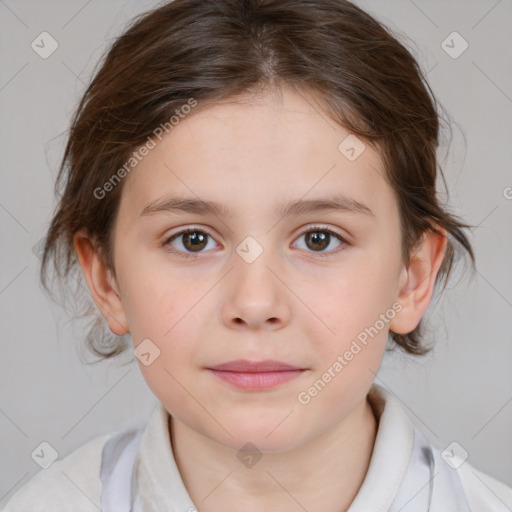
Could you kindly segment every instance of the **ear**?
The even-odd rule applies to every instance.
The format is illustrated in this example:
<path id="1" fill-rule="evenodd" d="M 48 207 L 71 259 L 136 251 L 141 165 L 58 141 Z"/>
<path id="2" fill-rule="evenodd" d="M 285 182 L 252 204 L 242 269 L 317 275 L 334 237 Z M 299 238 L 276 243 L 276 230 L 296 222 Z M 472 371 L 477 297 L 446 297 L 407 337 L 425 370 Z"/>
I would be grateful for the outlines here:
<path id="1" fill-rule="evenodd" d="M 411 256 L 409 265 L 402 270 L 399 282 L 399 290 L 396 300 L 401 303 L 402 309 L 398 312 L 390 323 L 389 330 L 398 334 L 406 334 L 412 332 L 418 325 L 430 302 L 433 293 L 436 277 L 445 255 L 448 240 L 446 229 L 436 226 L 442 235 L 429 230 L 423 234 L 422 241 Z"/>
<path id="2" fill-rule="evenodd" d="M 98 308 L 107 321 L 110 329 L 114 334 L 123 335 L 130 332 L 122 304 L 118 286 L 112 274 L 111 270 L 107 269 L 96 249 L 95 244 L 91 237 L 82 229 L 74 235 L 73 241 L 75 250 L 85 278 L 92 296 Z"/>

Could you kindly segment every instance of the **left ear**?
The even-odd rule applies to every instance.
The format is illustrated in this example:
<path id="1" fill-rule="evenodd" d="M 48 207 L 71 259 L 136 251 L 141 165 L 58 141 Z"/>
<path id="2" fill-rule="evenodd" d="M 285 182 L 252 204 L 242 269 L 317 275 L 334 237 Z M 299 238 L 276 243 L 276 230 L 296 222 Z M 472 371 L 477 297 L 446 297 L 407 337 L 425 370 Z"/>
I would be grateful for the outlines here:
<path id="1" fill-rule="evenodd" d="M 430 302 L 433 293 L 436 277 L 443 261 L 448 242 L 447 237 L 447 231 L 443 228 L 436 226 L 442 235 L 429 230 L 424 233 L 422 240 L 411 256 L 409 265 L 403 269 L 400 278 L 399 290 L 396 300 L 401 303 L 402 308 L 389 323 L 389 330 L 398 334 L 406 334 L 412 332 L 418 325 Z"/>

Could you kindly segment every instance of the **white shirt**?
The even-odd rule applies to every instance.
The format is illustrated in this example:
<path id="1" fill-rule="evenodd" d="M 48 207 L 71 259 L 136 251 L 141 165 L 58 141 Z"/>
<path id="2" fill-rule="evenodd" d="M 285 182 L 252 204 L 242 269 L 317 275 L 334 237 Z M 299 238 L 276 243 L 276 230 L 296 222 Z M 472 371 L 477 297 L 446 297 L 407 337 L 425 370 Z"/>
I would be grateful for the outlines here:
<path id="1" fill-rule="evenodd" d="M 63 459 L 55 461 L 49 468 L 42 470 L 13 495 L 2 512 L 112 512 L 130 511 L 129 499 L 135 501 L 133 511 L 154 512 L 197 512 L 183 483 L 172 452 L 168 430 L 168 413 L 159 402 L 144 428 L 128 430 L 98 437 L 86 443 Z M 499 481 L 475 469 L 467 460 L 462 463 L 445 454 L 444 459 L 439 449 L 433 446 L 411 421 L 400 404 L 388 390 L 374 383 L 367 397 L 378 420 L 378 430 L 368 471 L 357 495 L 347 512 L 512 512 L 512 489 Z M 102 509 L 102 457 L 108 439 L 112 458 L 111 479 L 105 486 Z M 120 444 L 113 444 L 114 437 L 128 442 L 124 450 Z M 107 474 L 109 467 L 103 459 L 103 477 Z M 106 505 L 110 495 L 115 504 L 112 508 Z M 123 499 L 127 500 L 126 508 L 122 507 Z"/>

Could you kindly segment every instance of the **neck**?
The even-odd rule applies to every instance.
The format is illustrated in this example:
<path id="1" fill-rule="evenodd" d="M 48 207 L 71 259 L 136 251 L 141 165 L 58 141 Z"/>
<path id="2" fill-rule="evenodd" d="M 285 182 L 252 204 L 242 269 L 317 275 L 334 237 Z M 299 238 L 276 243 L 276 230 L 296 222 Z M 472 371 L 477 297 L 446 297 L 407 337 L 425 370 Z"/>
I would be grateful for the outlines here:
<path id="1" fill-rule="evenodd" d="M 242 502 L 244 511 L 278 510 L 294 512 L 320 510 L 324 512 L 339 512 L 346 511 L 359 491 L 368 469 L 377 432 L 377 422 L 369 402 L 365 399 L 342 422 L 320 436 L 292 450 L 278 453 L 264 453 L 258 463 L 248 469 L 239 463 L 234 450 L 224 446 L 200 434 L 174 418 L 169 423 L 172 449 L 180 474 L 192 500 L 201 512 L 230 512 L 239 511 Z"/>

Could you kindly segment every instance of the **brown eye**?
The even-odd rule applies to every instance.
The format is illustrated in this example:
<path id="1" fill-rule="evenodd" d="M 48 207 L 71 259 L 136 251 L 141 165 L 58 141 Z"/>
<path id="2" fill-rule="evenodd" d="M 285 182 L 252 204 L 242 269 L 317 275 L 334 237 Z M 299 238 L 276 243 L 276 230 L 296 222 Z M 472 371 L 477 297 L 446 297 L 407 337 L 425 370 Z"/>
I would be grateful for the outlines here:
<path id="1" fill-rule="evenodd" d="M 164 242 L 164 246 L 168 246 L 171 252 L 184 257 L 194 257 L 195 255 L 205 251 L 204 250 L 207 246 L 210 239 L 213 243 L 213 239 L 208 233 L 198 229 L 186 229 L 188 230 L 183 230 L 173 235 Z M 212 247 L 215 247 L 215 242 Z"/>
<path id="2" fill-rule="evenodd" d="M 339 234 L 329 229 L 317 227 L 301 234 L 299 240 L 304 237 L 305 244 L 304 242 L 305 247 L 298 247 L 310 252 L 314 252 L 318 253 L 318 256 L 327 256 L 342 250 L 347 243 L 345 241 Z M 331 246 L 331 250 L 325 250 L 330 246 Z M 335 244 L 336 240 L 339 244 Z M 332 246 L 334 241 L 334 248 Z"/>
<path id="3" fill-rule="evenodd" d="M 306 234 L 306 245 L 313 250 L 317 251 L 318 250 L 324 250 L 329 245 L 330 239 L 330 234 L 324 231 L 312 231 L 307 233 Z"/>
<path id="4" fill-rule="evenodd" d="M 206 240 L 208 235 L 198 231 L 194 231 L 192 232 L 187 232 L 181 235 L 183 244 L 186 249 L 195 252 L 199 251 L 206 246 Z"/>

